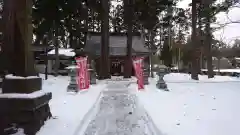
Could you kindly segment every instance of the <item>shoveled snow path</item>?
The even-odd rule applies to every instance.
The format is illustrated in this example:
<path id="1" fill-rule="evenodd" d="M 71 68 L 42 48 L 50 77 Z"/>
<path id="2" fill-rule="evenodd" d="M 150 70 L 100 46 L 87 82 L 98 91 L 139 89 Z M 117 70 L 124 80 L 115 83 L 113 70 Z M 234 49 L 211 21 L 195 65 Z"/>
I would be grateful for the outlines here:
<path id="1" fill-rule="evenodd" d="M 160 134 L 156 128 L 154 128 L 152 121 L 148 116 L 146 112 L 143 107 L 139 104 L 137 97 L 134 92 L 130 91 L 125 84 L 116 83 L 114 84 L 108 84 L 107 88 L 102 94 L 99 105 L 96 109 L 98 109 L 96 114 L 87 126 L 85 132 L 82 134 L 87 135 L 160 135 Z"/>

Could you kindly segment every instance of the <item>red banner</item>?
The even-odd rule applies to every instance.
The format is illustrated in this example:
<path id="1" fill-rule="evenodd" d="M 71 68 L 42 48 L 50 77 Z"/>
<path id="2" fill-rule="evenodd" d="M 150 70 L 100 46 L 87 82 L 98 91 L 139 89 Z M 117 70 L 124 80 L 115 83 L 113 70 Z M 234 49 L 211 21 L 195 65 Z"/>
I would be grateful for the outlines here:
<path id="1" fill-rule="evenodd" d="M 138 85 L 138 89 L 141 90 L 139 89 L 144 89 L 144 84 L 143 71 L 142 66 L 143 68 L 143 58 L 141 57 L 139 58 L 134 58 L 133 60 L 133 64 L 135 72 L 135 75 L 137 79 Z"/>
<path id="2" fill-rule="evenodd" d="M 79 89 L 88 89 L 90 84 L 88 83 L 90 83 L 89 78 L 87 63 L 87 57 L 78 57 L 77 59 L 76 57 L 76 62 L 78 67 L 77 76 L 77 82 Z"/>

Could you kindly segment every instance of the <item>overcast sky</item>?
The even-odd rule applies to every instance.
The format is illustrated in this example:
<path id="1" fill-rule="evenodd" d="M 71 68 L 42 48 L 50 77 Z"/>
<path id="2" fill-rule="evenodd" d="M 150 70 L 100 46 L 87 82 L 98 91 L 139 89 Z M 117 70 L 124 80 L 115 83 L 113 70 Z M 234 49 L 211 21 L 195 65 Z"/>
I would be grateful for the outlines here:
<path id="1" fill-rule="evenodd" d="M 225 28 L 215 32 L 214 34 L 217 39 L 221 39 L 228 43 L 232 42 L 234 39 L 239 38 L 240 40 L 240 23 L 238 24 L 231 24 L 226 26 Z M 227 17 L 226 13 L 220 13 L 216 16 L 217 18 L 217 22 L 222 24 L 230 21 L 229 20 L 228 18 L 228 16 L 232 21 L 240 21 L 240 8 L 234 8 L 230 10 Z M 178 4 L 178 6 L 184 8 L 188 7 L 188 4 L 191 3 L 192 0 L 184 0 Z"/>

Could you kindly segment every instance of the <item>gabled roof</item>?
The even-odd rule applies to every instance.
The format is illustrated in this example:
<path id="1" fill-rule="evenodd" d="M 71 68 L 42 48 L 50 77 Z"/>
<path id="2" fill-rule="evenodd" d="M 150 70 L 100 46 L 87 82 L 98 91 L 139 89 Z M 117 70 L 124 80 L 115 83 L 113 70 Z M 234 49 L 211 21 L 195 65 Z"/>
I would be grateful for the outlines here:
<path id="1" fill-rule="evenodd" d="M 126 55 L 127 42 L 127 38 L 126 34 L 119 35 L 115 34 L 116 35 L 111 34 L 113 35 L 109 36 L 109 49 L 110 55 L 117 56 L 122 56 Z M 92 35 L 88 37 L 85 48 L 85 51 L 96 55 L 100 55 L 101 51 L 101 35 Z M 145 54 L 149 53 L 149 51 L 145 46 L 144 39 L 141 38 L 141 36 L 133 36 L 132 41 L 132 51 L 133 55 L 136 54 Z"/>

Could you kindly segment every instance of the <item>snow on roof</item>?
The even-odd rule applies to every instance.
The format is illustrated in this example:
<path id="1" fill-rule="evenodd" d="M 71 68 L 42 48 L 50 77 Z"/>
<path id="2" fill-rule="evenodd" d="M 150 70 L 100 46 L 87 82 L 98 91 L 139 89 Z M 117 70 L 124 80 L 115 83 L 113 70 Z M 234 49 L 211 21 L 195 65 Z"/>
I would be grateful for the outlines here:
<path id="1" fill-rule="evenodd" d="M 222 59 L 225 60 L 229 60 L 225 57 L 220 58 Z"/>
<path id="2" fill-rule="evenodd" d="M 219 60 L 215 57 L 212 57 L 212 60 Z"/>
<path id="3" fill-rule="evenodd" d="M 71 57 L 75 56 L 75 54 L 74 49 L 68 48 L 69 49 L 63 48 L 59 48 L 59 55 L 70 56 Z M 50 54 L 52 54 L 50 55 L 55 54 L 55 49 L 52 50 L 47 53 Z"/>

